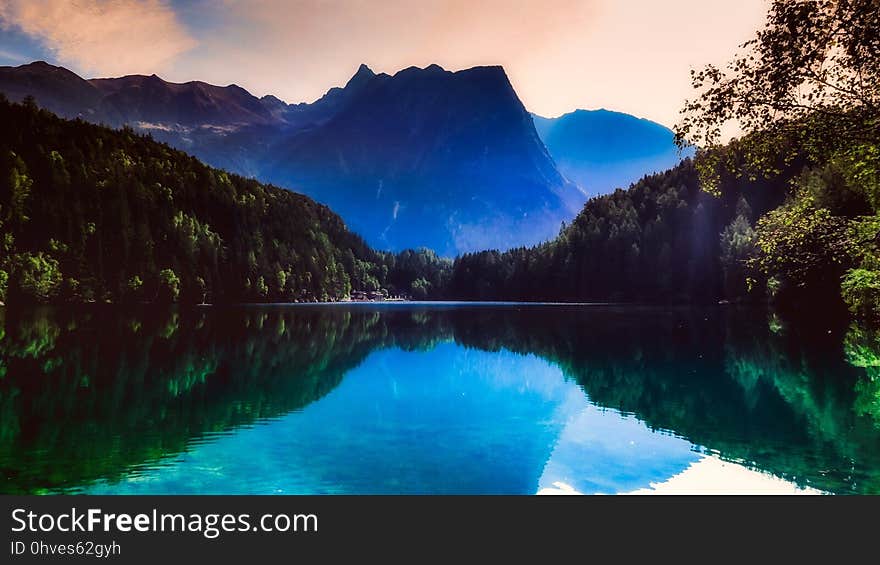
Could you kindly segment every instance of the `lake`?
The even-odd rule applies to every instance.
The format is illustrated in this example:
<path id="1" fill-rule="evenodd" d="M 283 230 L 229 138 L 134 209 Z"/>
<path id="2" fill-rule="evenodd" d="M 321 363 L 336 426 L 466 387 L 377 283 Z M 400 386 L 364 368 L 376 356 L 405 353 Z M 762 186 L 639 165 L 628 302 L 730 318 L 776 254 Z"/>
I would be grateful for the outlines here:
<path id="1" fill-rule="evenodd" d="M 729 492 L 804 493 L 880 493 L 880 333 L 856 326 L 792 327 L 760 310 L 730 307 L 694 308 L 576 305 L 366 303 L 358 304 L 245 306 L 125 310 L 108 306 L 0 311 L 0 491 L 5 493 L 188 494 L 361 494 L 365 493 L 470 494 Z"/>

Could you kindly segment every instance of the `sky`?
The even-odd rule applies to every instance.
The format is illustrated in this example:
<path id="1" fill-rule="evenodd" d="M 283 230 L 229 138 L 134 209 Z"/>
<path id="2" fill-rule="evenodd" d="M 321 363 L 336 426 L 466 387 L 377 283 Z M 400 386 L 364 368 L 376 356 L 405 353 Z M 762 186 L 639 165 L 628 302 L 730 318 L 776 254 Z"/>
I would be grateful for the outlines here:
<path id="1" fill-rule="evenodd" d="M 390 74 L 412 65 L 422 67 L 435 63 L 453 71 L 478 65 L 502 65 L 527 109 L 548 118 L 578 109 L 603 108 L 625 112 L 673 126 L 685 99 L 691 96 L 690 70 L 709 63 L 723 64 L 762 26 L 769 0 L 161 0 L 0 0 L 0 65 L 17 65 L 39 59 L 64 66 L 87 78 L 154 73 L 169 81 L 201 80 L 220 85 L 236 83 L 256 95 L 273 94 L 288 102 L 312 102 L 333 86 L 344 85 L 361 63 Z"/>

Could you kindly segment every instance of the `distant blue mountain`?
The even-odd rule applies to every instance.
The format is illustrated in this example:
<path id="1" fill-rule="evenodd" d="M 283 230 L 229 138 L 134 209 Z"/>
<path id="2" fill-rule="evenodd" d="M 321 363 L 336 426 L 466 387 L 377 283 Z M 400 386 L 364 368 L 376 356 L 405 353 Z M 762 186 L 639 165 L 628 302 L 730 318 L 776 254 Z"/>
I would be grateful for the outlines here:
<path id="1" fill-rule="evenodd" d="M 574 182 L 585 192 L 591 195 L 607 193 L 617 188 L 625 188 L 645 175 L 669 169 L 679 163 L 682 157 L 692 155 L 692 150 L 679 154 L 671 130 L 657 123 L 627 114 L 600 109 L 596 110 L 577 110 L 554 119 L 533 115 L 536 130 L 555 161 L 558 169 L 565 177 Z"/>

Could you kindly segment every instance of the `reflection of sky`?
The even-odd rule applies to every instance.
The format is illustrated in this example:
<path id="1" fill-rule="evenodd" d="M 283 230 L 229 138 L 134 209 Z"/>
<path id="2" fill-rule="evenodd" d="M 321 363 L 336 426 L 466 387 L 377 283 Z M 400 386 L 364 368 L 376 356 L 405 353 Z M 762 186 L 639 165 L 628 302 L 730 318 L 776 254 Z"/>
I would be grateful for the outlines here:
<path id="1" fill-rule="evenodd" d="M 643 488 L 682 472 L 700 458 L 689 442 L 663 433 L 654 433 L 633 417 L 591 406 L 580 387 L 564 378 L 559 368 L 537 357 L 507 352 L 486 352 L 444 343 L 427 352 L 407 352 L 397 349 L 374 352 L 332 392 L 301 411 L 200 442 L 160 467 L 141 469 L 119 483 L 100 482 L 87 490 L 96 493 L 531 493 L 560 481 L 581 492 L 620 493 Z"/>

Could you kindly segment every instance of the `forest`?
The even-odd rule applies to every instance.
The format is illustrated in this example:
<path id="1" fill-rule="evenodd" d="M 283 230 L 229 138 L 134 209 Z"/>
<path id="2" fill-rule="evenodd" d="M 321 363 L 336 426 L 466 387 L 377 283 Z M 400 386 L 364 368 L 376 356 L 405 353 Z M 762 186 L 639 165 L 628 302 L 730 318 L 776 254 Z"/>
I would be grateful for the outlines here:
<path id="1" fill-rule="evenodd" d="M 695 98 L 686 102 L 675 134 L 681 147 L 697 146 L 696 156 L 667 171 L 648 175 L 630 187 L 591 199 L 555 239 L 533 247 L 477 252 L 448 260 L 425 248 L 393 254 L 371 249 L 334 212 L 304 196 L 207 167 L 190 156 L 127 129 L 115 130 L 59 118 L 26 101 L 22 105 L 0 102 L 0 302 L 247 302 L 344 300 L 356 289 L 421 299 L 699 303 L 726 301 L 769 302 L 788 309 L 828 307 L 870 320 L 880 316 L 880 12 L 871 0 L 773 1 L 765 26 L 724 69 L 712 66 L 692 73 Z M 726 141 L 720 132 L 733 121 L 742 134 Z"/>
<path id="2" fill-rule="evenodd" d="M 755 217 L 781 202 L 785 192 L 780 183 L 768 183 L 764 186 L 740 186 L 719 198 L 701 190 L 697 171 L 691 159 L 668 171 L 645 177 L 628 189 L 593 198 L 569 226 L 564 226 L 556 239 L 537 247 L 516 249 L 502 253 L 491 251 L 465 255 L 456 259 L 449 287 L 450 295 L 479 299 L 499 298 L 511 300 L 583 301 L 712 302 L 727 296 L 738 296 L 746 278 L 736 256 L 724 263 L 721 257 L 737 252 L 720 235 L 729 225 L 749 231 Z"/>
<path id="3" fill-rule="evenodd" d="M 117 130 L 58 118 L 27 100 L 21 105 L 0 101 L 0 225 L 0 301 L 11 303 L 56 302 L 170 302 L 291 301 L 340 300 L 354 289 L 403 293 L 424 299 L 430 289 L 443 283 L 436 276 L 443 261 L 427 249 L 396 254 L 374 252 L 330 210 L 302 195 L 207 167 L 196 159 L 128 129 Z"/>

